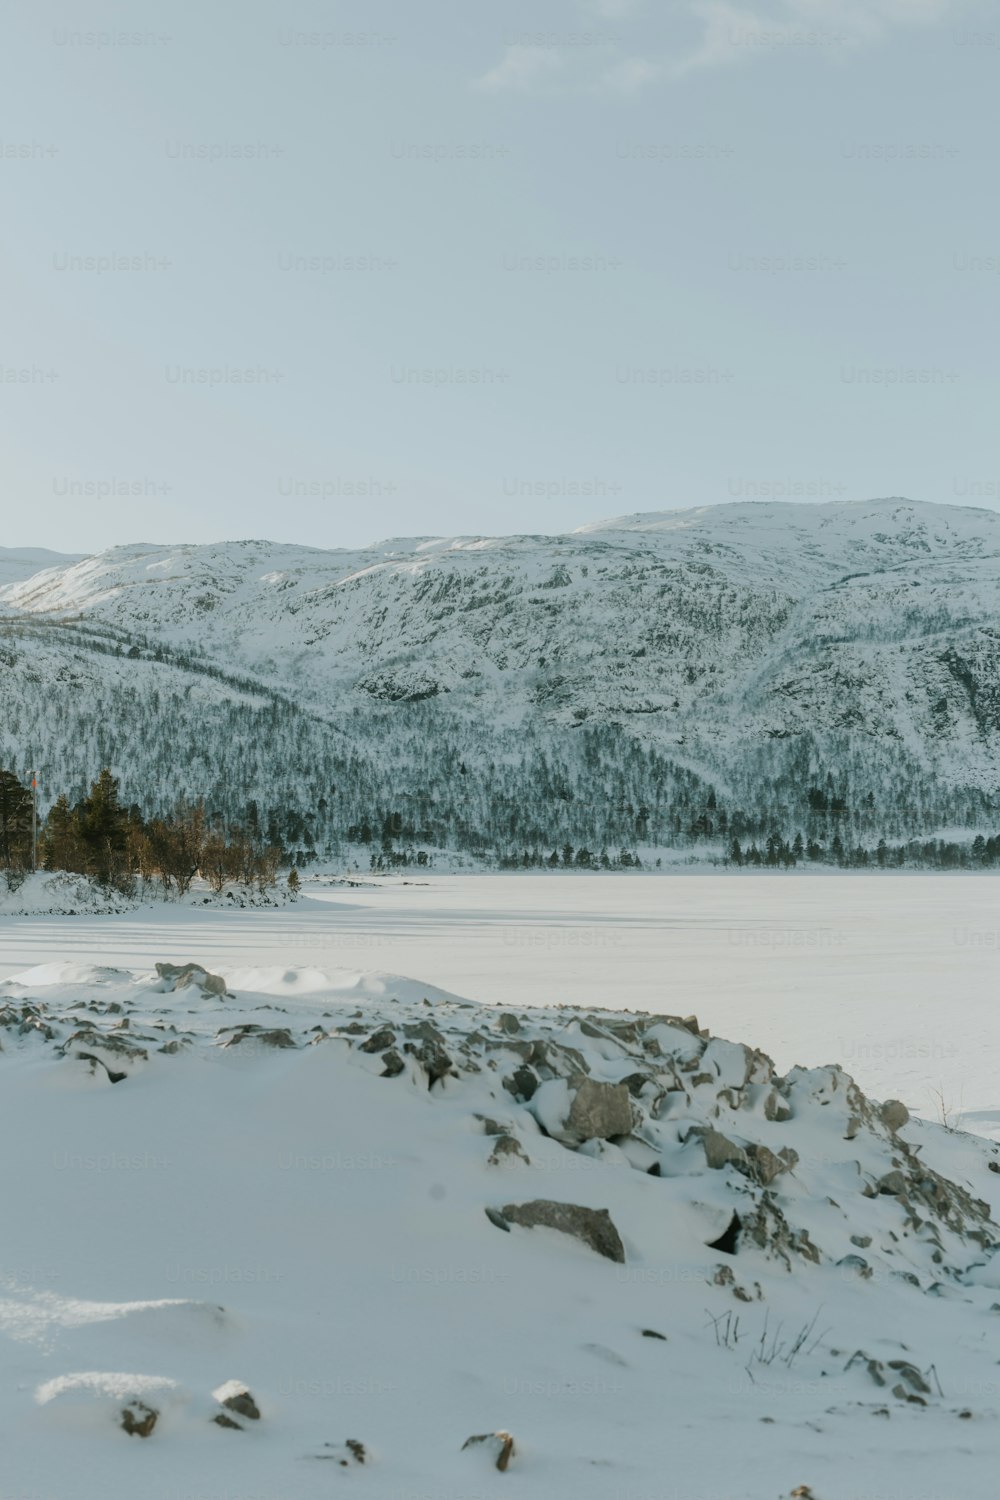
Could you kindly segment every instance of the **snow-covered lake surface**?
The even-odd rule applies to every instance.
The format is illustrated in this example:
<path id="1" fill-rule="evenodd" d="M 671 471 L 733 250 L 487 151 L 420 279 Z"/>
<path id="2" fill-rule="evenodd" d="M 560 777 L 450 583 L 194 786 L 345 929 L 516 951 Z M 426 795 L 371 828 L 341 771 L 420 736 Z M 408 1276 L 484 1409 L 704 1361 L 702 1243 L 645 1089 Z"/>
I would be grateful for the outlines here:
<path id="1" fill-rule="evenodd" d="M 316 890 L 296 907 L 255 912 L 149 908 L 118 916 L 0 919 L 0 1127 L 4 1213 L 0 1243 L 0 1500 L 314 1500 L 343 1493 L 385 1500 L 701 1500 L 986 1500 L 994 1495 L 1000 1385 L 1000 1095 L 995 1017 L 1000 885 L 990 878 L 578 877 L 440 877 Z M 539 1200 L 593 1213 L 604 1249 L 531 1216 Z M 245 1381 L 261 1418 L 217 1426 L 220 1400 Z M 227 981 L 177 987 L 153 965 L 191 960 Z M 466 1437 L 505 1430 L 516 1440 L 509 1471 L 495 1470 L 496 1444 L 462 1449 Z M 678 1016 L 774 1058 L 674 1025 L 620 1016 L 625 1008 Z M 158 1417 L 148 1440 L 121 1430 L 123 1407 Z M 971 1135 L 913 1117 L 938 1115 L 937 1095 Z"/>
<path id="2" fill-rule="evenodd" d="M 926 875 L 767 875 L 754 872 L 743 876 L 570 875 L 432 876 L 417 884 L 396 880 L 324 891 L 308 881 L 309 903 L 276 912 L 194 912 L 184 909 L 147 909 L 117 917 L 0 920 L 0 978 L 54 959 L 136 966 L 195 959 L 212 968 L 276 965 L 413 975 L 457 994 L 500 1005 L 568 1003 L 695 1014 L 714 1034 L 750 1041 L 768 1051 L 780 1066 L 840 1062 L 872 1094 L 903 1097 L 915 1111 L 938 1119 L 942 1106 L 970 1128 L 1000 1138 L 1000 878 Z"/>

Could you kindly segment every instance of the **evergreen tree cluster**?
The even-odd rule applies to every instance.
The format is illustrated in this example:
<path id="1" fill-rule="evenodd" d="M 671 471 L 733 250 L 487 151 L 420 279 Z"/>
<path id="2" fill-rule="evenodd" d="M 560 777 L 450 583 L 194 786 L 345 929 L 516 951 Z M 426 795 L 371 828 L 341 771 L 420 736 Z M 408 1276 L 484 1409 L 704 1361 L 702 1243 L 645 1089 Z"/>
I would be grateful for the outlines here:
<path id="1" fill-rule="evenodd" d="M 164 889 L 184 896 L 199 875 L 218 893 L 229 881 L 264 890 L 274 884 L 284 851 L 262 837 L 258 819 L 231 825 L 207 817 L 203 802 L 180 803 L 167 815 L 146 819 L 138 805 L 124 806 L 118 780 L 105 768 L 82 798 L 72 805 L 64 793 L 59 795 L 38 829 L 38 863 L 45 870 L 87 874 L 102 885 L 130 895 L 140 883 L 160 882 Z M 32 794 L 13 772 L 0 769 L 0 870 L 15 881 L 30 871 L 32 859 Z"/>

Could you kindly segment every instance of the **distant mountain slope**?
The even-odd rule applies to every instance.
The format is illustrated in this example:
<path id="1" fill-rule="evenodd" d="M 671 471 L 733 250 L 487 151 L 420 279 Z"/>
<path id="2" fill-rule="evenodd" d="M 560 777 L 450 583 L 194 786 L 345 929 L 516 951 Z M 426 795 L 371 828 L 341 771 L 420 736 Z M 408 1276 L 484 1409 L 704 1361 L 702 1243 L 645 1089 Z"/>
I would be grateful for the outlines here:
<path id="1" fill-rule="evenodd" d="M 954 821 L 980 824 L 1000 783 L 1000 515 L 991 511 L 891 500 L 811 505 L 744 503 L 612 519 L 564 535 L 394 540 L 354 551 L 329 551 L 256 541 L 199 546 L 129 546 L 54 567 L 0 589 L 0 618 L 10 631 L 47 627 L 49 642 L 106 631 L 143 663 L 165 655 L 197 677 L 220 669 L 267 696 L 278 692 L 309 723 L 382 771 L 400 798 L 448 795 L 436 781 L 434 746 L 449 748 L 437 768 L 469 757 L 487 779 L 510 776 L 514 803 L 550 796 L 537 785 L 548 756 L 559 762 L 570 800 L 660 804 L 662 843 L 680 780 L 693 777 L 695 803 L 710 791 L 753 814 L 794 818 L 812 780 L 829 775 L 857 801 L 871 791 L 888 831 L 897 836 Z M 629 745 L 644 763 L 626 787 L 608 783 L 627 761 Z M 517 792 L 517 759 L 527 754 L 535 780 Z M 122 679 L 138 694 L 150 678 L 136 665 Z M 14 672 L 3 678 L 4 692 L 15 704 L 23 688 Z M 419 786 L 409 779 L 419 761 L 427 760 Z M 121 724 L 117 762 L 128 762 Z"/>
<path id="2" fill-rule="evenodd" d="M 81 555 L 62 554 L 43 548 L 0 548 L 0 585 L 6 585 L 23 581 L 37 575 L 41 570 L 69 565 L 82 561 Z"/>

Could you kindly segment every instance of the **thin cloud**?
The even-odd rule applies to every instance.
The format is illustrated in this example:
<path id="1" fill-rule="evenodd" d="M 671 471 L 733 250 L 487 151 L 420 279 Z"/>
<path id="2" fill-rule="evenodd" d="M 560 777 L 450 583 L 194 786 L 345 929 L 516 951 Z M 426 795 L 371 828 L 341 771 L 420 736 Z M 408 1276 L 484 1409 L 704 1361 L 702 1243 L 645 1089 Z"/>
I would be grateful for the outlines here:
<path id="1" fill-rule="evenodd" d="M 652 85 L 696 71 L 724 67 L 768 56 L 842 55 L 878 43 L 897 29 L 929 26 L 943 21 L 973 0 L 685 0 L 677 12 L 700 24 L 701 34 L 686 54 L 670 56 L 661 48 L 643 48 L 639 22 L 645 0 L 578 0 L 578 13 L 585 18 L 632 20 L 630 38 L 620 37 L 610 55 L 596 48 L 561 49 L 524 45 L 509 45 L 494 68 L 475 80 L 474 87 L 485 92 L 542 93 L 556 78 L 573 92 L 590 91 L 634 97 Z"/>
<path id="2" fill-rule="evenodd" d="M 604 87 L 613 91 L 626 94 L 633 94 L 662 77 L 664 72 L 663 65 L 642 57 L 631 57 L 621 61 L 606 71 L 601 80 Z"/>
<path id="3" fill-rule="evenodd" d="M 892 28 L 935 24 L 959 7 L 963 0 L 862 0 L 784 0 L 765 8 L 751 8 L 734 4 L 729 0 L 691 0 L 690 9 L 703 25 L 702 37 L 694 51 L 674 66 L 675 73 L 727 65 L 781 51 L 807 53 L 819 50 L 850 49 L 879 42 Z"/>
<path id="4" fill-rule="evenodd" d="M 548 49 L 523 45 L 511 45 L 506 48 L 500 62 L 491 70 L 474 81 L 474 86 L 481 91 L 494 93 L 507 91 L 525 92 L 543 83 L 563 66 L 562 60 Z"/>

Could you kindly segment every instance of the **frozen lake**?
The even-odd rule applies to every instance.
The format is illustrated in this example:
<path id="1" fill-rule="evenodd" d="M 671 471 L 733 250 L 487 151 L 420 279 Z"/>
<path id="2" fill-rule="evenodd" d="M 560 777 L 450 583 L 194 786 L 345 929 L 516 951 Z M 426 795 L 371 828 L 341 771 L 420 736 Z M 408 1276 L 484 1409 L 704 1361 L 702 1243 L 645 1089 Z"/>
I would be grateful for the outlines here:
<path id="1" fill-rule="evenodd" d="M 250 964 L 406 974 L 464 996 L 508 1006 L 569 1002 L 697 1015 L 714 1033 L 762 1046 L 782 1067 L 840 1061 L 873 1095 L 902 1097 L 914 1111 L 938 1119 L 942 1105 L 968 1128 L 1000 1137 L 1000 1026 L 996 1020 L 1000 948 L 1000 883 L 989 877 L 890 875 L 753 875 L 585 876 L 566 875 L 432 876 L 420 882 L 329 889 L 302 906 L 271 912 L 200 912 L 182 908 L 148 909 L 118 917 L 5 919 L 0 925 L 0 978 L 56 958 L 137 966 L 194 959 L 223 972 Z"/>

